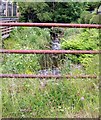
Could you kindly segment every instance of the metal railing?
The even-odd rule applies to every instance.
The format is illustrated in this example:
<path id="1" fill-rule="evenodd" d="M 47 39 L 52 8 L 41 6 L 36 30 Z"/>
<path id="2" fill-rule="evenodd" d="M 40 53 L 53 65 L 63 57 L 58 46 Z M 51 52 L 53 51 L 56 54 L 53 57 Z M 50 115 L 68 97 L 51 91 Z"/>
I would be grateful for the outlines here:
<path id="1" fill-rule="evenodd" d="M 7 39 L 5 38 L 9 37 L 10 33 L 14 27 L 6 26 L 2 26 L 1 28 L 0 26 L 1 35 L 2 39 Z M 10 22 L 14 23 L 18 21 L 17 19 L 1 19 L 0 22 L 0 24 L 7 23 L 12 23 Z"/>
<path id="2" fill-rule="evenodd" d="M 64 27 L 75 28 L 73 27 L 78 28 L 93 28 L 100 29 L 101 27 L 101 25 L 97 24 L 71 24 L 57 23 L 0 23 L 0 26 L 19 26 L 32 27 Z"/>
<path id="3" fill-rule="evenodd" d="M 95 50 L 11 50 L 1 49 L 0 52 L 2 54 L 101 54 L 101 51 Z M 93 24 L 69 24 L 53 23 L 0 23 L 0 26 L 7 26 L 11 27 L 18 26 L 33 27 L 64 27 L 75 28 L 73 27 L 78 28 L 93 28 L 100 29 L 101 27 L 101 25 Z M 58 78 L 56 79 L 61 78 L 96 78 L 99 76 L 93 75 L 62 75 L 64 76 L 60 75 L 41 75 L 25 74 L 0 74 L 0 78 Z"/>

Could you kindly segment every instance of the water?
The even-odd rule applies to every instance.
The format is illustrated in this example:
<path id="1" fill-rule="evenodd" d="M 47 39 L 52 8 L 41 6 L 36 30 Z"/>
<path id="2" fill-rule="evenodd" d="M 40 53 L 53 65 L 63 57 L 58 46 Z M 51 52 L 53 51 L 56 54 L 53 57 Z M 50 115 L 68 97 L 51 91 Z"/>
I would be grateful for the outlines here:
<path id="1" fill-rule="evenodd" d="M 61 73 L 59 69 L 60 68 L 54 68 L 52 69 L 47 69 L 41 70 L 39 71 L 39 75 L 60 75 Z"/>
<path id="2" fill-rule="evenodd" d="M 52 41 L 52 50 L 60 50 L 61 49 L 59 40 L 57 39 L 56 39 Z"/>
<path id="3" fill-rule="evenodd" d="M 51 65 L 55 67 L 49 70 L 50 69 L 44 69 L 39 71 L 39 74 L 42 75 L 51 75 L 49 74 L 56 75 L 60 75 L 61 72 L 60 71 L 58 67 L 57 68 L 58 64 L 58 55 L 56 54 L 52 54 L 52 58 L 51 56 L 53 64 L 54 65 Z M 60 50 L 61 49 L 60 44 L 60 40 L 56 37 L 53 41 L 52 39 L 51 45 L 51 49 L 54 50 Z M 44 61 L 42 62 L 46 62 L 48 61 Z"/>

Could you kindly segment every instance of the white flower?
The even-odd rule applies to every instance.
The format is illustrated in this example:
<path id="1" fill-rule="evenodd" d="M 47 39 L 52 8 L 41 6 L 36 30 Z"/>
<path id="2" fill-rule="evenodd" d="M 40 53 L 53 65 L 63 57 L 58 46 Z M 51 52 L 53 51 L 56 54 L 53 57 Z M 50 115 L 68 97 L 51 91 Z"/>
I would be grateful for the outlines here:
<path id="1" fill-rule="evenodd" d="M 85 98 L 83 97 L 81 97 L 82 102 Z"/>

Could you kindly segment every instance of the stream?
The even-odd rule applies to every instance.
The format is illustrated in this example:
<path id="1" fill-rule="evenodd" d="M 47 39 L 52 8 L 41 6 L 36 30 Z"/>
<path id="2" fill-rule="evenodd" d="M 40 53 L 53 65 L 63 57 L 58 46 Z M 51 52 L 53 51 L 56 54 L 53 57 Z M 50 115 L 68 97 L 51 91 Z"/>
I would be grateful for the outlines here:
<path id="1" fill-rule="evenodd" d="M 52 67 L 50 68 L 43 69 L 39 71 L 39 74 L 42 75 L 51 75 L 49 74 L 56 75 L 60 75 L 61 72 L 58 67 L 59 62 L 58 58 L 59 60 L 59 55 L 55 54 L 50 54 L 52 55 L 47 56 L 51 58 L 52 62 Z M 60 44 L 60 40 L 58 38 L 54 38 L 56 39 L 52 40 L 51 45 L 51 50 L 60 50 L 61 49 Z M 45 60 L 41 62 L 46 63 L 50 61 L 46 61 L 49 59 L 45 59 Z M 44 68 L 45 68 L 45 67 L 43 64 Z"/>

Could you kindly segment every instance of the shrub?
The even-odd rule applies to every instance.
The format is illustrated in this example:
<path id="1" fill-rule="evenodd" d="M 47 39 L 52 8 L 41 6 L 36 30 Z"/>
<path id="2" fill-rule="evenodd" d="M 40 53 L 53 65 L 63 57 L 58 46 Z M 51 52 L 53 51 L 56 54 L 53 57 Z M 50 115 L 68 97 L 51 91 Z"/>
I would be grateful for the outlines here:
<path id="1" fill-rule="evenodd" d="M 90 18 L 91 20 L 92 14 L 90 12 L 86 11 L 82 12 L 82 13 L 79 20 L 80 23 L 89 23 Z"/>
<path id="2" fill-rule="evenodd" d="M 11 34 L 11 37 L 8 39 L 4 41 L 5 48 L 8 49 L 45 49 L 47 44 L 50 44 L 48 43 L 50 39 L 49 34 L 49 29 L 43 29 L 35 27 L 36 28 L 29 27 L 31 28 L 23 27 L 18 27 L 20 28 L 15 28 Z M 40 69 L 39 61 L 42 56 L 42 55 L 31 54 L 25 55 L 10 54 L 8 55 L 4 55 L 4 61 L 2 65 L 3 71 L 5 73 L 28 73 L 26 74 L 34 73 Z"/>
<path id="3" fill-rule="evenodd" d="M 84 25 L 84 23 L 89 24 L 100 24 L 101 22 L 100 21 L 101 15 L 99 14 L 91 13 L 87 11 L 86 11 L 82 12 L 82 13 L 79 19 L 78 18 L 79 23 L 83 23 Z"/>
<path id="4" fill-rule="evenodd" d="M 62 48 L 68 50 L 95 50 L 99 49 L 99 31 L 95 29 L 89 29 L 91 30 L 87 29 L 83 29 L 83 31 L 79 34 L 77 34 L 77 36 L 64 41 L 62 44 Z M 92 55 L 80 54 L 78 55 L 67 55 L 70 60 L 75 63 L 82 63 L 82 60 L 87 57 L 93 58 L 92 57 L 94 56 Z"/>
<path id="5" fill-rule="evenodd" d="M 100 22 L 101 18 L 101 15 L 99 14 L 97 15 L 93 15 L 89 22 L 91 24 L 101 24 L 101 20 Z"/>
<path id="6" fill-rule="evenodd" d="M 99 75 L 100 70 L 99 69 L 99 55 L 95 55 L 94 57 L 86 57 L 83 59 L 82 60 L 82 64 L 85 68 L 86 73 L 88 74 L 92 74 Z"/>

